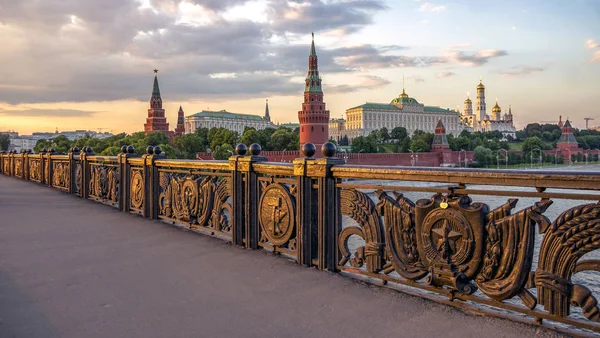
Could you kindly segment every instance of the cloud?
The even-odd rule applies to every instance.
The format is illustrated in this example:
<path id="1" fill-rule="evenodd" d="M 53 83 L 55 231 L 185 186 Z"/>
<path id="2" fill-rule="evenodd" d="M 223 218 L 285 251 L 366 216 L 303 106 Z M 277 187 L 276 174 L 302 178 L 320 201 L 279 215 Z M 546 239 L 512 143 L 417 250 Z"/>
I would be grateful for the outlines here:
<path id="1" fill-rule="evenodd" d="M 516 66 L 511 69 L 511 70 L 500 72 L 498 74 L 505 77 L 510 77 L 524 75 L 528 75 L 533 73 L 545 71 L 546 67 L 536 67 L 520 66 Z"/>
<path id="2" fill-rule="evenodd" d="M 513 31 L 517 30 L 517 27 L 513 25 L 511 28 Z"/>
<path id="3" fill-rule="evenodd" d="M 364 26 L 372 23 L 372 14 L 388 8 L 381 0 L 360 0 L 330 1 L 314 0 L 308 1 L 294 0 L 290 1 L 286 0 L 271 0 L 268 9 L 268 17 L 273 23 L 273 28 L 277 33 L 287 32 L 305 34 L 312 31 L 320 31 L 334 29 L 341 30 L 347 34 L 358 31 Z"/>
<path id="4" fill-rule="evenodd" d="M 407 77 L 407 79 L 411 79 L 416 83 L 426 82 L 425 81 L 425 80 L 422 76 L 416 75 L 411 76 Z"/>
<path id="5" fill-rule="evenodd" d="M 438 78 L 444 78 L 451 77 L 457 75 L 454 72 L 446 71 L 442 72 L 439 72 L 437 75 Z"/>
<path id="6" fill-rule="evenodd" d="M 443 54 L 447 62 L 457 63 L 461 65 L 474 67 L 477 66 L 481 66 L 489 62 L 489 60 L 495 58 L 508 55 L 508 52 L 498 49 L 484 49 L 474 52 L 470 52 L 462 51 L 461 49 L 466 47 L 469 45 L 457 45 L 455 46 L 451 46 L 446 49 Z"/>
<path id="7" fill-rule="evenodd" d="M 447 8 L 443 5 L 437 5 L 427 2 L 425 2 L 421 4 L 418 10 L 422 12 L 441 12 L 445 10 Z"/>
<path id="8" fill-rule="evenodd" d="M 354 92 L 360 90 L 367 89 L 371 90 L 380 88 L 387 85 L 391 83 L 389 80 L 381 77 L 369 75 L 363 75 L 358 83 L 330 86 L 327 88 L 328 92 L 337 93 L 343 93 Z"/>
<path id="9" fill-rule="evenodd" d="M 0 115 L 6 116 L 23 117 L 86 117 L 91 116 L 100 112 L 96 111 L 92 111 L 69 109 L 53 109 L 31 108 L 12 110 L 0 109 Z"/>
<path id="10" fill-rule="evenodd" d="M 600 44 L 596 43 L 595 40 L 591 39 L 589 39 L 586 41 L 586 45 L 588 49 L 600 49 Z M 590 62 L 600 62 L 600 50 L 596 50 L 592 55 L 592 60 L 591 58 Z"/>

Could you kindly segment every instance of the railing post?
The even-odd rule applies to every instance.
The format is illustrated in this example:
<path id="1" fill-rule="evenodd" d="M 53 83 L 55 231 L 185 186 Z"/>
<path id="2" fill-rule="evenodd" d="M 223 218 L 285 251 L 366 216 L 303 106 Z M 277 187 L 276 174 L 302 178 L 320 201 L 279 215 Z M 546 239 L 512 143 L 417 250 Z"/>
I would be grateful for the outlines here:
<path id="1" fill-rule="evenodd" d="M 45 156 L 46 156 L 46 182 L 47 186 L 52 187 L 53 168 L 52 163 L 52 155 L 55 154 L 55 149 L 51 148 Z"/>
<path id="2" fill-rule="evenodd" d="M 230 157 L 229 160 L 230 168 L 232 172 L 232 179 L 231 183 L 232 187 L 232 212 L 231 219 L 232 223 L 231 227 L 232 235 L 232 243 L 235 245 L 243 246 L 245 241 L 245 229 L 244 225 L 245 220 L 244 193 L 245 187 L 244 185 L 243 174 L 241 170 L 240 160 L 247 152 L 247 148 L 245 144 L 238 144 L 236 147 L 236 155 Z"/>
<path id="3" fill-rule="evenodd" d="M 5 151 L 1 151 L 0 154 L 0 174 L 4 174 L 4 163 Z"/>
<path id="4" fill-rule="evenodd" d="M 318 269 L 336 271 L 338 254 L 337 241 L 340 230 L 341 211 L 339 203 L 339 193 L 336 182 L 331 173 L 332 166 L 346 163 L 343 159 L 335 158 L 336 146 L 328 142 L 323 145 L 321 150 L 325 158 L 312 158 L 316 151 L 315 146 L 309 143 L 303 145 L 302 152 L 305 157 L 294 160 L 294 173 L 297 177 L 298 185 L 298 236 L 300 240 L 298 244 L 298 262 L 311 267 L 315 258 Z M 316 178 L 316 189 L 313 183 Z"/>
<path id="5" fill-rule="evenodd" d="M 26 175 L 25 177 L 26 171 L 26 166 L 25 161 L 27 160 L 26 155 L 26 150 L 24 150 L 18 155 L 20 158 L 20 178 L 22 179 L 26 179 Z"/>
<path id="6" fill-rule="evenodd" d="M 89 162 L 88 156 L 94 156 L 93 149 L 87 146 L 84 146 L 81 151 L 80 156 L 82 174 L 81 175 L 81 197 L 85 199 L 89 199 L 89 189 L 91 176 L 90 174 L 91 170 Z"/>
<path id="7" fill-rule="evenodd" d="M 14 176 L 14 159 L 16 152 L 15 150 L 12 150 L 9 155 L 9 174 L 10 176 Z"/>
<path id="8" fill-rule="evenodd" d="M 134 157 L 138 157 L 133 146 L 129 146 L 123 145 L 121 148 L 121 152 L 118 156 L 119 170 L 119 210 L 125 212 L 130 212 L 130 165 L 127 159 Z"/>
<path id="9" fill-rule="evenodd" d="M 77 175 L 77 163 L 79 160 L 79 151 L 78 147 L 73 147 L 68 151 L 69 158 L 70 180 L 69 190 L 69 194 L 73 194 L 77 193 L 77 183 L 76 181 L 78 180 Z"/>
<path id="10" fill-rule="evenodd" d="M 254 171 L 253 164 L 259 162 L 265 162 L 269 159 L 263 156 L 260 156 L 261 146 L 257 144 L 252 144 L 250 147 L 250 155 L 237 157 L 238 170 L 242 172 L 245 178 L 244 187 L 244 226 L 245 248 L 258 249 L 259 235 L 260 234 L 258 217 L 259 191 L 259 187 L 257 174 Z"/>
<path id="11" fill-rule="evenodd" d="M 154 219 L 158 219 L 159 205 L 158 207 L 159 175 L 158 170 L 155 164 L 156 160 L 166 159 L 166 156 L 163 154 L 160 146 L 147 146 L 147 154 L 142 156 L 143 162 L 144 192 L 143 215 L 145 218 Z"/>
<path id="12" fill-rule="evenodd" d="M 46 162 L 46 157 L 47 149 L 44 148 L 38 155 L 40 159 L 40 170 L 39 168 L 40 174 L 40 184 L 45 185 L 43 184 L 47 184 L 46 181 Z"/>

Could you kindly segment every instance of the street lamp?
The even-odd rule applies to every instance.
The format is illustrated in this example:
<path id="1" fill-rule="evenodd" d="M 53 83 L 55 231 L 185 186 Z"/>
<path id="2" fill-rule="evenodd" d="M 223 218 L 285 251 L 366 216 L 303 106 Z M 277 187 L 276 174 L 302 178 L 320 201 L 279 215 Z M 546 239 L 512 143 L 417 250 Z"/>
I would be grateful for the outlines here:
<path id="1" fill-rule="evenodd" d="M 344 152 L 344 156 L 343 158 L 346 163 L 348 159 L 348 157 L 346 149 L 342 148 L 339 149 Z"/>
<path id="2" fill-rule="evenodd" d="M 556 149 L 555 152 L 554 156 L 555 154 L 555 166 L 557 166 L 557 161 L 558 149 Z"/>
<path id="3" fill-rule="evenodd" d="M 360 165 L 361 161 L 361 157 L 360 154 L 365 150 L 363 149 L 361 149 L 358 153 L 358 162 Z"/>
<path id="4" fill-rule="evenodd" d="M 284 162 L 283 159 L 285 151 L 287 151 L 287 148 L 285 148 L 282 153 L 281 158 L 281 162 Z"/>

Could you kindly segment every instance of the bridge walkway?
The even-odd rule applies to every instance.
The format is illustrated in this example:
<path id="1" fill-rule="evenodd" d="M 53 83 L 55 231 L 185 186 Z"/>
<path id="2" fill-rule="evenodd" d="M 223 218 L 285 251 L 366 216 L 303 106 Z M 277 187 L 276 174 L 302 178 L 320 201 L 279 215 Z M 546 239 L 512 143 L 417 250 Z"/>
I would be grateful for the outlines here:
<path id="1" fill-rule="evenodd" d="M 0 175 L 0 337 L 306 337 L 509 337 L 556 336 L 550 331 L 504 320 L 476 316 L 439 304 L 393 291 L 370 286 L 346 277 L 301 266 L 263 251 L 244 250 L 211 237 L 190 233 L 156 221 L 151 221 L 123 213 L 109 207 L 67 195 L 59 191 Z"/>

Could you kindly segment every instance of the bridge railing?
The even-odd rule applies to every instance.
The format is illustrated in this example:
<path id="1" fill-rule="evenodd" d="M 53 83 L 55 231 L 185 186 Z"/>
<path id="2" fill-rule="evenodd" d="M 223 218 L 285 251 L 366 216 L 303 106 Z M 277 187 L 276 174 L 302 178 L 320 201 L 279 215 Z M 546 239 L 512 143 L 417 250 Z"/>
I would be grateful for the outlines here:
<path id="1" fill-rule="evenodd" d="M 500 170 L 445 169 L 411 167 L 351 166 L 335 156 L 335 147 L 329 143 L 322 148 L 323 158 L 314 158 L 315 147 L 308 143 L 303 149 L 303 156 L 290 163 L 267 162 L 258 145 L 236 147 L 237 154 L 224 161 L 169 160 L 165 158 L 160 147 L 149 147 L 143 155 L 137 155 L 132 147 L 124 147 L 118 156 L 95 156 L 90 148 L 74 149 L 67 155 L 45 154 L 1 154 L 0 169 L 3 174 L 36 182 L 146 218 L 159 220 L 218 237 L 249 249 L 263 249 L 292 259 L 300 264 L 356 277 L 465 309 L 521 321 L 532 321 L 561 330 L 574 329 L 600 333 L 600 313 L 594 293 L 600 292 L 597 274 L 600 268 L 600 173 Z"/>

